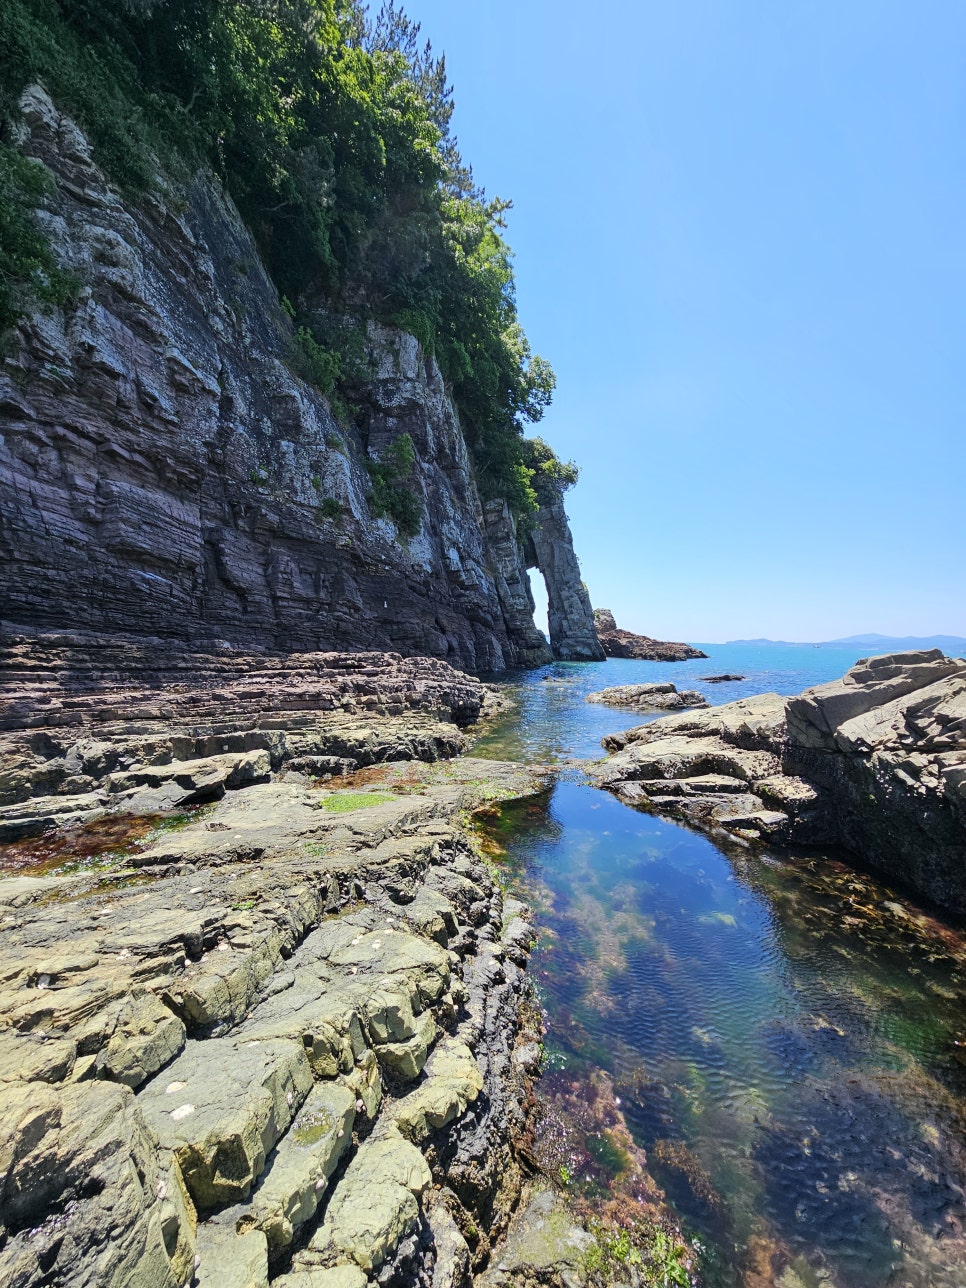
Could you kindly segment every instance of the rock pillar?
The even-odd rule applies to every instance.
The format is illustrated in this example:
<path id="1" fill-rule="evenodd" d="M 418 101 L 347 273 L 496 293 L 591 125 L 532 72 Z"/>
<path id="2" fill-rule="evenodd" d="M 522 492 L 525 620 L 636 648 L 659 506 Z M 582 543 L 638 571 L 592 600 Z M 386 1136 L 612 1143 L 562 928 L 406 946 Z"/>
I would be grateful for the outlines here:
<path id="1" fill-rule="evenodd" d="M 531 565 L 539 568 L 544 577 L 548 596 L 548 621 L 551 647 L 555 658 L 568 661 L 596 661 L 605 659 L 605 654 L 597 636 L 589 594 L 583 583 L 561 491 L 541 497 L 536 525 L 528 540 Z"/>
<path id="2" fill-rule="evenodd" d="M 497 498 L 487 503 L 484 509 L 485 523 L 493 577 L 511 651 L 506 664 L 523 668 L 539 666 L 551 661 L 553 656 L 542 633 L 534 625 L 533 617 L 535 606 L 527 574 L 527 566 L 522 554 L 514 520 L 505 501 Z"/>

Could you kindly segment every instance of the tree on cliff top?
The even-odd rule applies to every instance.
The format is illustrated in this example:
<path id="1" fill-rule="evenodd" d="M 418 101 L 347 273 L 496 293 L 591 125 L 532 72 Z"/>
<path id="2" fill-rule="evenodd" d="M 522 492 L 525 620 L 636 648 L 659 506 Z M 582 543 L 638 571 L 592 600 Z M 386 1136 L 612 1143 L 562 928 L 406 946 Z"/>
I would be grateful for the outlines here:
<path id="1" fill-rule="evenodd" d="M 484 498 L 504 495 L 518 514 L 533 509 L 537 500 L 522 425 L 540 419 L 555 384 L 550 365 L 533 355 L 517 320 L 511 254 L 503 235 L 508 204 L 478 189 L 450 131 L 453 106 L 443 61 L 419 38 L 420 30 L 392 1 L 372 16 L 358 0 L 5 0 L 0 7 L 0 113 L 10 117 L 25 84 L 42 81 L 62 108 L 76 116 L 92 140 L 98 160 L 123 188 L 136 192 L 156 184 L 158 165 L 176 174 L 203 163 L 220 175 L 252 231 L 275 282 L 318 347 L 327 344 L 326 318 L 367 315 L 409 329 L 437 359 L 454 392 Z M 328 367 L 336 383 L 346 376 L 346 365 L 335 351 Z"/>

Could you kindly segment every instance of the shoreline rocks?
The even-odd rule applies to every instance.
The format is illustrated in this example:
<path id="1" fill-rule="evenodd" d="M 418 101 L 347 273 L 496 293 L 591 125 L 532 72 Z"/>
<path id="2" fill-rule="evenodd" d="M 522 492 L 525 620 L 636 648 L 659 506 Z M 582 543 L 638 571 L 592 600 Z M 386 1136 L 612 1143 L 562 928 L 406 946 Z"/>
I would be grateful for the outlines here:
<path id="1" fill-rule="evenodd" d="M 462 1224 L 500 1236 L 521 1180 L 511 1141 L 525 1127 L 528 1074 L 512 1057 L 517 1043 L 532 1040 L 520 1011 L 530 991 L 523 968 L 532 936 L 519 905 L 509 906 L 458 824 L 462 812 L 494 799 L 536 790 L 535 777 L 517 766 L 468 760 L 435 764 L 393 763 L 379 788 L 332 789 L 293 773 L 233 792 L 142 847 L 135 867 L 121 854 L 110 868 L 0 878 L 2 1004 L 6 1025 L 0 1032 L 0 1137 L 11 1163 L 0 1211 L 7 1238 L 0 1250 L 0 1278 L 12 1284 L 119 1286 L 252 1283 L 337 1270 L 347 1282 L 407 1285 L 444 1253 L 463 1266 L 462 1286 L 489 1248 L 488 1238 L 471 1251 L 457 1230 L 438 1246 L 427 1197 L 445 1188 Z M 99 1252 L 104 1228 L 111 1232 L 110 1257 Z"/>
<path id="2" fill-rule="evenodd" d="M 389 759 L 432 761 L 464 751 L 468 743 L 459 728 L 475 721 L 494 701 L 490 687 L 438 660 L 374 652 L 278 654 L 213 645 L 209 651 L 190 650 L 170 641 L 127 639 L 92 634 L 30 634 L 0 633 L 0 841 L 41 834 L 51 826 L 81 823 L 108 813 L 152 814 L 220 799 L 225 793 L 265 781 L 284 767 L 323 778 Z"/>
<path id="3" fill-rule="evenodd" d="M 525 967 L 533 935 L 525 908 L 505 897 L 471 842 L 464 820 L 478 807 L 544 789 L 540 771 L 466 756 L 465 726 L 498 704 L 487 686 L 437 660 L 376 653 L 280 655 L 226 648 L 192 652 L 155 641 L 22 633 L 4 638 L 0 717 L 0 963 L 0 1147 L 7 1162 L 0 1204 L 0 1279 L 19 1288 L 169 1288 L 308 1283 L 398 1286 L 439 1281 L 466 1288 L 507 1225 L 524 1177 L 513 1146 L 526 1132 L 535 1067 L 514 1054 L 540 1040 Z"/>
<path id="4" fill-rule="evenodd" d="M 788 699 L 769 693 L 698 712 L 667 717 L 603 740 L 611 755 L 592 772 L 593 780 L 630 802 L 742 840 L 839 847 L 951 912 L 966 913 L 966 662 L 929 650 L 862 659 L 843 678 Z"/>
<path id="5" fill-rule="evenodd" d="M 594 617 L 598 638 L 605 654 L 610 657 L 654 661 L 680 661 L 695 658 L 706 658 L 707 654 L 685 643 L 661 641 L 618 628 L 613 614 L 608 609 L 594 609 Z"/>
<path id="6" fill-rule="evenodd" d="M 0 1279 L 18 1288 L 366 1288 L 468 1288 L 489 1270 L 503 1279 L 504 1245 L 524 1276 L 538 1270 L 506 1232 L 547 1184 L 532 1161 L 542 1029 L 526 968 L 534 933 L 526 907 L 503 893 L 469 824 L 473 812 L 547 789 L 540 767 L 472 758 L 461 727 L 501 707 L 500 694 L 438 661 L 375 653 L 280 655 L 225 648 L 189 653 L 159 641 L 22 633 L 5 639 L 0 704 L 0 825 L 7 829 L 0 856 L 0 1146 L 7 1163 L 0 1203 Z M 589 1248 L 588 1219 L 562 1194 L 552 1201 L 565 1237 Z M 605 1277 L 565 1258 L 552 1282 L 600 1287 Z"/>
<path id="7" fill-rule="evenodd" d="M 648 684 L 615 686 L 587 694 L 586 701 L 612 706 L 642 710 L 675 710 L 685 708 L 700 708 L 709 706 L 707 699 L 699 691 L 687 690 L 678 691 L 673 683 Z"/>

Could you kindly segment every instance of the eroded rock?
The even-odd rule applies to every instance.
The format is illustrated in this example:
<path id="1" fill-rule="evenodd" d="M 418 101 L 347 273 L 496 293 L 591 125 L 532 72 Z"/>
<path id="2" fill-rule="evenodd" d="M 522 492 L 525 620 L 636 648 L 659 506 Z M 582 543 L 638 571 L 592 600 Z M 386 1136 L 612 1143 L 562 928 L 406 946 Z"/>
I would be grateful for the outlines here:
<path id="1" fill-rule="evenodd" d="M 190 1043 L 184 1053 L 166 1069 L 163 1078 L 138 1094 L 138 1105 L 147 1123 L 157 1134 L 163 1148 L 173 1151 L 193 1199 L 200 1210 L 246 1198 L 265 1167 L 267 1157 L 294 1118 L 312 1087 L 312 1074 L 302 1045 L 282 1040 L 233 1042 L 221 1039 L 212 1050 L 206 1043 Z"/>
<path id="2" fill-rule="evenodd" d="M 864 658 L 841 679 L 786 700 L 771 693 L 690 714 L 669 717 L 604 739 L 611 756 L 593 771 L 594 780 L 632 803 L 747 839 L 834 846 L 853 852 L 874 868 L 955 912 L 966 908 L 966 664 L 933 650 Z"/>
<path id="3" fill-rule="evenodd" d="M 705 653 L 685 643 L 662 641 L 618 628 L 613 614 L 608 609 L 594 609 L 594 618 L 598 640 L 605 656 L 654 661 L 676 661 L 707 657 Z"/>
<path id="4" fill-rule="evenodd" d="M 588 694 L 585 701 L 600 703 L 605 705 L 643 710 L 670 710 L 707 707 L 709 703 L 700 692 L 688 690 L 678 691 L 672 683 L 655 683 L 634 685 L 614 686 Z"/>

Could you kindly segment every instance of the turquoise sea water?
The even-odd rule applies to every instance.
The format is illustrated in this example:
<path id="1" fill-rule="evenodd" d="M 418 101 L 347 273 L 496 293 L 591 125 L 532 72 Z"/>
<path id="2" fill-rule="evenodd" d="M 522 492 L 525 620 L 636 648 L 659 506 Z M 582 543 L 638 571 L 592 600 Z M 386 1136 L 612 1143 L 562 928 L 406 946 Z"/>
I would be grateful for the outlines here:
<path id="1" fill-rule="evenodd" d="M 545 801 L 507 808 L 501 826 L 510 878 L 537 908 L 540 939 L 531 964 L 547 1016 L 548 1068 L 610 1076 L 630 1127 L 691 1238 L 699 1242 L 705 1284 L 793 1288 L 961 1288 L 966 1282 L 966 941 L 959 929 L 832 855 L 718 847 L 701 834 L 633 809 L 586 784 L 578 767 L 563 767 Z M 587 665 L 559 664 L 516 678 L 519 709 L 481 739 L 476 753 L 550 763 L 598 755 L 603 733 L 641 723 L 642 715 L 585 703 L 585 693 L 612 684 L 664 680 L 703 690 L 715 704 L 760 691 L 791 693 L 842 674 L 858 655 L 845 649 L 707 647 L 710 659 L 671 664 L 618 661 Z M 705 686 L 699 677 L 727 671 L 745 675 L 741 682 Z"/>

